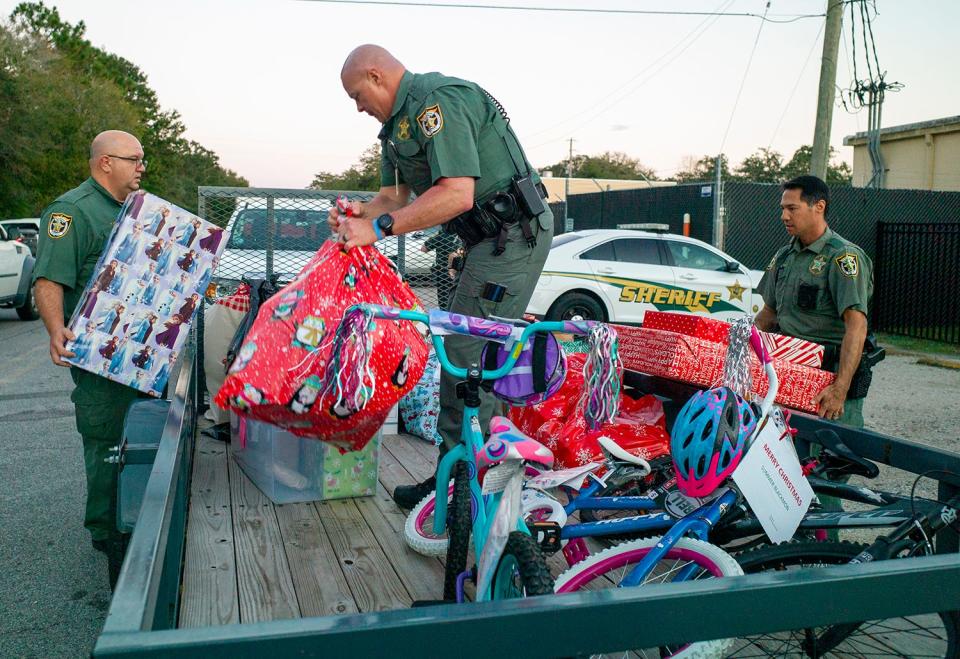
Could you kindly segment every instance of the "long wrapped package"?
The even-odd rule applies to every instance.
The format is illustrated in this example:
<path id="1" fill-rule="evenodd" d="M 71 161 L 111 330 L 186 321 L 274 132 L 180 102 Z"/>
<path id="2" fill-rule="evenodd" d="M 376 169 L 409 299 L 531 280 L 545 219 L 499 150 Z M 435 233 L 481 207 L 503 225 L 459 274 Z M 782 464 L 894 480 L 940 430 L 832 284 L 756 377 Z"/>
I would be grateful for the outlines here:
<path id="1" fill-rule="evenodd" d="M 81 368 L 154 396 L 161 396 L 180 350 L 188 335 L 192 318 L 200 306 L 207 287 L 226 243 L 224 230 L 160 198 L 141 190 L 130 194 L 120 212 L 105 249 L 68 324 L 77 337 L 66 346 L 77 355 L 67 361 Z"/>
<path id="2" fill-rule="evenodd" d="M 337 242 L 326 241 L 296 279 L 264 303 L 214 401 L 218 406 L 235 410 L 238 414 L 280 426 L 299 436 L 318 438 L 346 450 L 360 450 L 383 424 L 391 408 L 421 379 L 429 349 L 418 329 L 410 321 L 370 320 L 375 326 L 360 334 L 360 341 L 371 342 L 360 347 L 372 353 L 369 372 L 353 373 L 339 367 L 341 356 L 332 352 L 334 336 L 348 306 L 359 303 L 375 303 L 406 309 L 420 308 L 420 301 L 400 276 L 392 262 L 372 247 L 355 248 L 346 253 Z M 337 394 L 337 382 L 344 378 L 354 380 L 356 395 L 347 399 Z"/>
<path id="3" fill-rule="evenodd" d="M 730 323 L 702 315 L 685 313 L 649 311 L 644 315 L 643 328 L 670 331 L 700 338 L 727 345 Z M 769 332 L 760 332 L 761 338 L 771 357 L 793 363 L 814 368 L 821 368 L 824 352 L 824 346 L 811 341 Z"/>
<path id="4" fill-rule="evenodd" d="M 626 369 L 694 384 L 704 388 L 717 386 L 722 382 L 723 366 L 727 345 L 697 337 L 665 330 L 616 326 L 620 342 L 620 354 Z M 774 358 L 773 362 L 779 381 L 779 389 L 776 402 L 790 408 L 811 412 L 818 411 L 813 401 L 817 394 L 834 381 L 834 373 Z M 756 357 L 751 354 L 751 370 L 754 392 L 761 396 L 765 395 L 768 387 L 767 379 Z"/>

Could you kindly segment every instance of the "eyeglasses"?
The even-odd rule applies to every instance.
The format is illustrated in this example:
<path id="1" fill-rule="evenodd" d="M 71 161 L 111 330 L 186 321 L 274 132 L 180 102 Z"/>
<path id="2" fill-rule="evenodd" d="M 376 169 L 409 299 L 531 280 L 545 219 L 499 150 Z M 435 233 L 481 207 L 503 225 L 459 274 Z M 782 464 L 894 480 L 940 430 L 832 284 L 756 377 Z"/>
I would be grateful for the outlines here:
<path id="1" fill-rule="evenodd" d="M 129 161 L 134 163 L 136 168 L 142 166 L 144 170 L 148 167 L 148 161 L 145 159 L 137 157 L 121 156 L 114 155 L 108 154 L 108 157 L 113 158 Z"/>

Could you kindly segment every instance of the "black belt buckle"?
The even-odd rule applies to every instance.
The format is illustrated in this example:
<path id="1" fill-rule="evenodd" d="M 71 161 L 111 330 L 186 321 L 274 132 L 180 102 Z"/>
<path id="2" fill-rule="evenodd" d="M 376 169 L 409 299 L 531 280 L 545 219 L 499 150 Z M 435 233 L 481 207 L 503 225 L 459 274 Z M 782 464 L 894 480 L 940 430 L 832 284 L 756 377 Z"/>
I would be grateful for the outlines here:
<path id="1" fill-rule="evenodd" d="M 527 522 L 527 526 L 532 536 L 536 541 L 540 547 L 541 551 L 547 554 L 552 554 L 561 549 L 561 526 L 555 521 L 541 521 L 537 522 Z"/>

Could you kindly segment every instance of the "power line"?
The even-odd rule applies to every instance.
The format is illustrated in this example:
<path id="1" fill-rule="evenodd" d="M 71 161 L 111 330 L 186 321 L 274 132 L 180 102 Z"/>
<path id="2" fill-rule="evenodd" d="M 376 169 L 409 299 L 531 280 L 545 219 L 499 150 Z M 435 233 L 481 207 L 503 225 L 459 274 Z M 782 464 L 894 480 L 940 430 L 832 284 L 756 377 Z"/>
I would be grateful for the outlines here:
<path id="1" fill-rule="evenodd" d="M 372 5 L 380 6 L 458 9 L 475 9 L 543 12 L 612 14 L 627 15 L 692 16 L 714 16 L 752 18 L 758 18 L 765 22 L 778 23 L 790 23 L 809 18 L 823 18 L 826 14 L 784 14 L 773 17 L 747 12 L 714 12 L 667 10 L 649 10 L 579 7 L 545 7 L 479 4 L 462 4 L 435 2 L 418 2 L 403 0 L 305 0 L 333 4 Z"/>
<path id="2" fill-rule="evenodd" d="M 719 153 L 722 154 L 739 102 L 757 47 L 762 30 L 765 22 L 761 21 L 742 79 L 740 84 L 726 129 L 720 146 Z M 771 2 L 767 0 L 764 12 L 764 16 L 769 9 Z"/>
<path id="3" fill-rule="evenodd" d="M 523 139 L 528 139 L 551 131 L 579 117 L 589 113 L 592 118 L 596 118 L 628 97 L 671 63 L 697 41 L 717 19 L 716 12 L 711 16 L 706 18 L 663 53 L 626 82 L 586 108 L 549 127 L 530 134 L 525 134 Z M 692 39 L 659 68 L 616 100 L 605 106 L 601 106 L 605 101 L 617 95 L 671 54 L 675 50 L 692 37 Z M 558 141 L 564 137 L 536 144 L 531 149 Z M 718 10 L 733 3 L 733 0 L 725 0 L 718 5 Z M 572 132 L 582 127 L 585 123 L 581 123 L 574 128 Z"/>

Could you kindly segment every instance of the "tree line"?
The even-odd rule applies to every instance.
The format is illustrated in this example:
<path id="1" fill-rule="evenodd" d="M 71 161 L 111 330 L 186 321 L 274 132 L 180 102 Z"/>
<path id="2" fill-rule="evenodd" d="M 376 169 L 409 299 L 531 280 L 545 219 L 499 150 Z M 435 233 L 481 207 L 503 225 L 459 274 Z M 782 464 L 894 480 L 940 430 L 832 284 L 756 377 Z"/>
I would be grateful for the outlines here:
<path id="1" fill-rule="evenodd" d="M 671 176 L 660 178 L 654 169 L 645 166 L 638 160 L 620 152 L 606 152 L 599 155 L 577 155 L 541 169 L 557 177 L 567 177 L 568 165 L 571 177 L 580 178 L 631 180 L 667 180 L 685 183 L 714 180 L 716 175 L 716 157 L 688 158 L 681 168 Z M 760 148 L 732 169 L 725 155 L 721 159 L 721 172 L 724 180 L 767 183 L 778 183 L 809 172 L 812 146 L 804 145 L 797 149 L 789 160 L 775 150 Z M 362 153 L 358 162 L 339 174 L 325 171 L 317 173 L 309 187 L 313 189 L 375 191 L 380 187 L 380 145 L 376 142 Z M 850 185 L 852 173 L 848 163 L 841 161 L 828 164 L 827 183 L 833 185 Z M 836 154 L 831 147 L 831 160 Z"/>
<path id="2" fill-rule="evenodd" d="M 87 177 L 89 145 L 95 135 L 105 129 L 121 129 L 139 137 L 150 165 L 142 181 L 145 189 L 195 213 L 198 185 L 248 186 L 247 180 L 220 165 L 217 154 L 184 136 L 185 127 L 178 112 L 162 108 L 144 73 L 132 62 L 94 46 L 85 37 L 86 26 L 82 21 L 74 25 L 63 20 L 56 9 L 39 2 L 23 2 L 16 7 L 6 24 L 0 24 L 0 217 L 36 216 L 49 203 Z"/>

